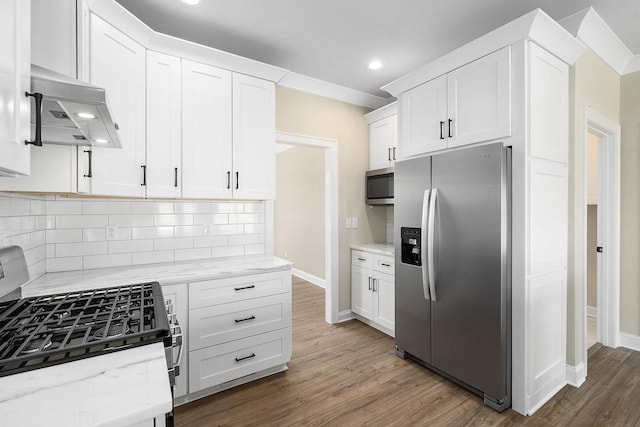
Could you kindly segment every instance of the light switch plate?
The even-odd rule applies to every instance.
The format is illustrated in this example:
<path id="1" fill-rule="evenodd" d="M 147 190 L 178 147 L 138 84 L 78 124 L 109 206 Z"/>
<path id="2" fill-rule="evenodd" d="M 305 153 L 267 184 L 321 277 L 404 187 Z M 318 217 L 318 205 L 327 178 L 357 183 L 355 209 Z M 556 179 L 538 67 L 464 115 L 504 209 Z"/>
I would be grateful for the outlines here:
<path id="1" fill-rule="evenodd" d="M 352 219 L 350 218 L 346 218 L 346 227 L 347 229 L 351 229 L 352 227 Z"/>
<path id="2" fill-rule="evenodd" d="M 352 220 L 352 228 L 357 229 L 358 227 L 358 219 L 357 217 L 353 217 Z"/>

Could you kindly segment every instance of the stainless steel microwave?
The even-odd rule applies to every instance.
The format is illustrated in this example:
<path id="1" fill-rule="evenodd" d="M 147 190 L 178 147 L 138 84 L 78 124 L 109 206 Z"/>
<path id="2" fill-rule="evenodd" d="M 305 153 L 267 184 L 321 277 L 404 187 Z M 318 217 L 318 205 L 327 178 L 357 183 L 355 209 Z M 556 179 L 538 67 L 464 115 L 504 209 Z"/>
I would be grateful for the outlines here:
<path id="1" fill-rule="evenodd" d="M 381 169 L 366 171 L 366 202 L 370 205 L 394 205 L 394 167 Z"/>

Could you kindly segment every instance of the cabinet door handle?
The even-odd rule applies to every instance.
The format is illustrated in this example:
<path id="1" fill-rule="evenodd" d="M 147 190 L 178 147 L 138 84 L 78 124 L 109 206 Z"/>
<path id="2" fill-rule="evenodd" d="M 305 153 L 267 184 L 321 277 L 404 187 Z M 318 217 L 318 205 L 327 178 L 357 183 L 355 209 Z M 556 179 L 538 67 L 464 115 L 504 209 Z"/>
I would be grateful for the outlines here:
<path id="1" fill-rule="evenodd" d="M 235 291 L 239 291 L 248 289 L 252 289 L 255 288 L 255 285 L 248 285 L 250 286 L 239 287 L 235 287 L 234 289 Z"/>
<path id="2" fill-rule="evenodd" d="M 372 279 L 373 284 L 373 288 L 372 291 L 375 292 L 376 292 L 376 283 L 377 279 L 375 278 Z"/>
<path id="3" fill-rule="evenodd" d="M 393 147 L 393 159 L 395 162 L 396 158 L 396 147 Z"/>
<path id="4" fill-rule="evenodd" d="M 366 258 L 358 257 L 357 259 L 360 261 L 366 261 Z"/>
<path id="5" fill-rule="evenodd" d="M 390 267 L 391 265 L 387 263 L 381 263 L 381 265 L 386 267 Z"/>
<path id="6" fill-rule="evenodd" d="M 146 181 L 147 173 L 146 175 L 147 170 L 147 166 L 146 165 L 142 165 L 141 167 L 143 171 L 143 181 L 141 185 L 142 186 L 147 186 Z"/>
<path id="7" fill-rule="evenodd" d="M 42 113 L 43 95 L 40 93 L 33 93 L 25 92 L 25 96 L 35 98 L 36 110 L 35 138 L 33 141 L 25 140 L 25 144 L 28 145 L 42 146 L 42 138 L 41 134 L 42 128 Z"/>
<path id="8" fill-rule="evenodd" d="M 231 171 L 227 171 L 227 189 L 230 189 L 231 187 Z"/>
<path id="9" fill-rule="evenodd" d="M 372 277 L 369 277 L 368 280 L 368 290 L 372 290 Z"/>
<path id="10" fill-rule="evenodd" d="M 443 132 L 444 132 L 443 128 L 445 123 L 442 121 L 440 121 L 440 139 L 444 139 L 444 137 Z"/>
<path id="11" fill-rule="evenodd" d="M 388 148 L 388 161 L 391 161 L 391 148 Z"/>
<path id="12" fill-rule="evenodd" d="M 251 355 L 239 358 L 236 357 L 235 360 L 236 362 L 240 362 L 244 360 L 250 359 L 256 357 L 255 353 L 251 353 Z"/>
<path id="13" fill-rule="evenodd" d="M 174 168 L 174 187 L 178 187 L 178 167 Z"/>
<path id="14" fill-rule="evenodd" d="M 448 119 L 448 137 L 451 138 L 452 136 L 452 124 L 453 120 L 452 119 Z"/>
<path id="15" fill-rule="evenodd" d="M 92 176 L 92 151 L 90 150 L 83 150 L 85 151 L 83 152 L 88 154 L 88 173 L 83 175 L 85 177 L 91 178 Z"/>
<path id="16" fill-rule="evenodd" d="M 239 173 L 240 172 L 236 171 L 236 184 L 235 189 L 239 189 Z"/>
<path id="17" fill-rule="evenodd" d="M 254 320 L 257 318 L 253 315 L 251 316 L 246 318 L 240 319 L 235 319 L 235 322 L 236 324 L 241 323 L 247 321 Z"/>

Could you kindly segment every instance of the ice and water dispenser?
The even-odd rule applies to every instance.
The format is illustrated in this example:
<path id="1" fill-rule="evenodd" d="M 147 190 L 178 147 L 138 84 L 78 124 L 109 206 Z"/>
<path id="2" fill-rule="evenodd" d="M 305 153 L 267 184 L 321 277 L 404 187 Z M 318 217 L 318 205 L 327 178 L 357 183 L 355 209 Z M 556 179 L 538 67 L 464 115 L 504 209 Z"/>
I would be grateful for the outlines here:
<path id="1" fill-rule="evenodd" d="M 419 228 L 401 227 L 401 259 L 402 263 L 417 266 L 421 266 L 421 229 Z"/>

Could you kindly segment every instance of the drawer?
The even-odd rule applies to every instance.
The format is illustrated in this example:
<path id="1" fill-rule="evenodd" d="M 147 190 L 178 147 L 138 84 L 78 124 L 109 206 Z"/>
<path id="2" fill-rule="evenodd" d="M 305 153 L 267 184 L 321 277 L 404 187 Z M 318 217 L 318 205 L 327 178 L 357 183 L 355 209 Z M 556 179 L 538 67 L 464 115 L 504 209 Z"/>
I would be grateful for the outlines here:
<path id="1" fill-rule="evenodd" d="M 189 286 L 189 305 L 190 309 L 239 301 L 271 295 L 291 292 L 291 274 L 288 269 L 287 271 L 276 272 L 212 280 L 190 283 Z"/>
<path id="2" fill-rule="evenodd" d="M 395 270 L 394 269 L 394 258 L 392 257 L 381 255 L 373 255 L 373 270 L 388 274 L 394 275 Z"/>
<path id="3" fill-rule="evenodd" d="M 243 301 L 194 309 L 189 311 L 189 331 L 190 349 L 194 350 L 287 327 L 291 327 L 291 294 L 280 294 Z"/>
<path id="4" fill-rule="evenodd" d="M 214 386 L 288 362 L 291 356 L 291 328 L 286 328 L 275 331 L 206 348 L 189 352 L 189 392 L 193 392 Z"/>
<path id="5" fill-rule="evenodd" d="M 352 264 L 366 269 L 373 269 L 373 254 L 357 250 L 352 250 Z"/>

